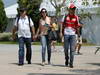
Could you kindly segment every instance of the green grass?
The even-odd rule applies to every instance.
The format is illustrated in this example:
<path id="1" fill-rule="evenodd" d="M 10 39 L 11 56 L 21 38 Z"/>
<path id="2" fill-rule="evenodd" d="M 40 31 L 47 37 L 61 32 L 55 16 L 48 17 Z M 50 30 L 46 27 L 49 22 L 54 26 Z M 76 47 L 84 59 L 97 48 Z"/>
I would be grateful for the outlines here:
<path id="1" fill-rule="evenodd" d="M 87 43 L 83 43 L 82 46 L 95 46 L 95 44 Z"/>
<path id="2" fill-rule="evenodd" d="M 0 44 L 18 44 L 18 42 L 11 41 L 11 42 L 4 41 L 0 41 Z M 94 44 L 84 43 L 83 42 L 82 46 L 96 46 Z M 41 43 L 39 42 L 34 42 L 31 44 L 36 45 L 41 45 Z M 61 43 L 56 43 L 57 46 L 61 46 L 63 44 Z"/>
<path id="3" fill-rule="evenodd" d="M 18 42 L 12 42 L 14 41 L 10 42 L 4 41 L 0 41 L 0 44 L 18 44 Z"/>
<path id="4" fill-rule="evenodd" d="M 18 42 L 13 41 L 9 42 L 5 41 L 0 41 L 0 44 L 18 44 Z M 31 44 L 36 45 L 40 45 L 42 43 L 38 42 L 34 42 Z"/>

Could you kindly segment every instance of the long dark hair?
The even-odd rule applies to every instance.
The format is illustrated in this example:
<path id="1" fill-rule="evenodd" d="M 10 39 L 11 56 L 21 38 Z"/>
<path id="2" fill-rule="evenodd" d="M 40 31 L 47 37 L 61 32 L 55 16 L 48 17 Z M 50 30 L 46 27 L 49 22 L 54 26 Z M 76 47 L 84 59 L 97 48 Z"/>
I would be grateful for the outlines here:
<path id="1" fill-rule="evenodd" d="M 46 14 L 47 17 L 48 15 L 47 10 L 44 8 L 42 8 L 40 12 L 41 18 L 42 16 L 41 12 L 42 14 L 43 10 Z"/>

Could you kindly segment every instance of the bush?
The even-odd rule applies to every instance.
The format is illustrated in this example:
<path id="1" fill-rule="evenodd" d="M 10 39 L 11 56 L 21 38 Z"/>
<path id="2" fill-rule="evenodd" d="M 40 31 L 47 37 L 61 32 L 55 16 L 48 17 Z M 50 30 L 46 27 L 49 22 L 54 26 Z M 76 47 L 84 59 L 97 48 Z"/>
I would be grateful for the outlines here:
<path id="1" fill-rule="evenodd" d="M 0 33 L 0 41 L 12 41 L 12 34 L 10 33 Z"/>
<path id="2" fill-rule="evenodd" d="M 87 39 L 83 38 L 82 37 L 82 42 L 85 43 L 87 43 Z"/>

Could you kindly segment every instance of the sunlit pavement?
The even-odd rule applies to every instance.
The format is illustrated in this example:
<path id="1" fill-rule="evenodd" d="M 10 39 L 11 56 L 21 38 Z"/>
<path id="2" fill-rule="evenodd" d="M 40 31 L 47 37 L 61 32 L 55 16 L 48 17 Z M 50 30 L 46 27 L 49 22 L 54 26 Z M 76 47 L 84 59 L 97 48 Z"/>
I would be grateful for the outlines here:
<path id="1" fill-rule="evenodd" d="M 94 53 L 96 49 L 96 46 L 83 46 L 81 49 L 81 53 L 83 54 L 79 55 L 76 54 L 75 56 L 74 63 L 74 68 L 65 67 L 64 62 L 64 55 L 63 51 L 61 51 L 63 47 L 59 46 L 58 46 L 55 48 L 59 51 L 53 52 L 52 51 L 51 65 L 49 65 L 41 66 L 41 46 L 35 46 L 37 45 L 32 46 L 33 51 L 32 52 L 32 64 L 28 65 L 26 61 L 25 60 L 25 64 L 22 66 L 18 66 L 18 45 L 14 45 L 0 44 L 0 75 L 100 75 L 100 52 L 99 52 L 95 55 Z"/>

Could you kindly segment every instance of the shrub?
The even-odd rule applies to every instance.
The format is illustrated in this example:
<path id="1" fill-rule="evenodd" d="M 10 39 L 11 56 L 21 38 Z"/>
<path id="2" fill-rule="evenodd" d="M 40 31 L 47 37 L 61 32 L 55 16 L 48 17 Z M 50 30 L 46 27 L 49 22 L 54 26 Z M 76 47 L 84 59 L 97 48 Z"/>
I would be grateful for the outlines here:
<path id="1" fill-rule="evenodd" d="M 12 41 L 12 34 L 10 33 L 0 33 L 0 41 Z"/>
<path id="2" fill-rule="evenodd" d="M 82 42 L 85 43 L 87 43 L 87 39 L 86 38 L 82 38 Z"/>

